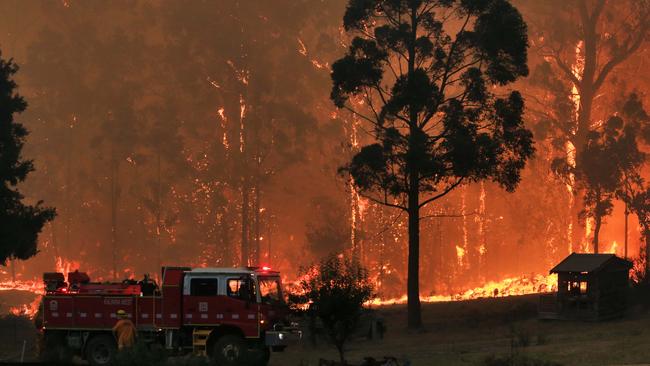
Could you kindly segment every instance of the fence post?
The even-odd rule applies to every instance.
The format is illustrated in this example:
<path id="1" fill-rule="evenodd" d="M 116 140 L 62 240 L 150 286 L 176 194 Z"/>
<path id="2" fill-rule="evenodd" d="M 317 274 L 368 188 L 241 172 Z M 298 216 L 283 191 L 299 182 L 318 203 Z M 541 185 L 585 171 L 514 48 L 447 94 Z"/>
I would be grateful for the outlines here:
<path id="1" fill-rule="evenodd" d="M 21 363 L 25 362 L 24 361 L 25 352 L 26 346 L 26 340 L 24 340 L 23 343 L 21 355 L 20 362 Z"/>

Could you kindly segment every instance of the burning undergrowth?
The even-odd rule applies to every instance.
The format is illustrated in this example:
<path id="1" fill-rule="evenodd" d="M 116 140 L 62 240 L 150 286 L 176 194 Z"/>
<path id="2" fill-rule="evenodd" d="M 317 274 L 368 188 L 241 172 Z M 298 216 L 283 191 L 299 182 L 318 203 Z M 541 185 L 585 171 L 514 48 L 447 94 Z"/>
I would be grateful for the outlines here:
<path id="1" fill-rule="evenodd" d="M 516 296 L 539 293 L 546 293 L 556 291 L 557 275 L 532 275 L 528 276 L 506 278 L 500 281 L 488 281 L 484 286 L 468 288 L 455 293 L 421 296 L 421 301 L 425 303 L 459 301 L 487 298 Z M 0 282 L 0 313 L 35 318 L 40 305 L 41 297 L 44 293 L 43 281 L 37 279 L 32 280 L 9 280 Z M 405 304 L 407 300 L 406 294 L 400 297 L 390 298 L 376 297 L 367 304 L 373 306 L 381 306 L 401 304 Z M 298 291 L 299 280 L 290 280 L 284 279 L 285 285 L 288 292 Z"/>

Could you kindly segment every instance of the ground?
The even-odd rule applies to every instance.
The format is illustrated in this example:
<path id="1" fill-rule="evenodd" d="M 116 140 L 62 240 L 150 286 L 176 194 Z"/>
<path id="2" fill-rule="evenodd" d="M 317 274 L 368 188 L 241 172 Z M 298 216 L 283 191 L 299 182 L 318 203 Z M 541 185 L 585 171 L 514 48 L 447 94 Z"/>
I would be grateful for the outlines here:
<path id="1" fill-rule="evenodd" d="M 419 332 L 410 332 L 405 328 L 406 310 L 404 306 L 380 308 L 379 312 L 388 324 L 385 339 L 376 341 L 358 340 L 349 346 L 349 360 L 353 362 L 368 356 L 379 358 L 391 355 L 403 360 L 408 359 L 412 366 L 447 365 L 480 365 L 485 358 L 491 355 L 506 356 L 516 352 L 547 361 L 554 361 L 567 366 L 617 365 L 650 364 L 650 314 L 639 307 L 633 307 L 624 319 L 598 323 L 543 321 L 536 320 L 537 295 L 447 303 L 423 304 L 424 328 Z M 305 342 L 304 346 L 294 348 L 282 354 L 273 354 L 271 366 L 316 365 L 319 358 L 336 359 L 337 355 L 332 348 L 321 345 L 315 348 Z"/>
<path id="2" fill-rule="evenodd" d="M 412 366 L 449 365 L 481 365 L 483 360 L 490 355 L 505 356 L 516 353 L 569 366 L 616 365 L 629 365 L 650 364 L 650 313 L 641 306 L 632 307 L 624 319 L 595 323 L 548 321 L 536 320 L 537 295 L 489 299 L 447 303 L 423 304 L 424 328 L 417 332 L 407 331 L 405 326 L 406 314 L 405 305 L 377 308 L 378 313 L 386 322 L 387 330 L 383 340 L 356 339 L 349 346 L 348 358 L 353 365 L 366 356 L 381 358 L 385 356 L 394 356 L 401 360 L 410 360 Z M 35 333 L 29 322 L 19 318 L 9 317 L 0 321 L 0 361 L 20 354 L 24 339 L 26 343 L 26 359 L 33 359 Z M 320 341 L 314 347 L 307 338 L 303 344 L 272 355 L 270 366 L 298 366 L 317 365 L 320 358 L 336 360 L 338 356 L 333 348 Z"/>

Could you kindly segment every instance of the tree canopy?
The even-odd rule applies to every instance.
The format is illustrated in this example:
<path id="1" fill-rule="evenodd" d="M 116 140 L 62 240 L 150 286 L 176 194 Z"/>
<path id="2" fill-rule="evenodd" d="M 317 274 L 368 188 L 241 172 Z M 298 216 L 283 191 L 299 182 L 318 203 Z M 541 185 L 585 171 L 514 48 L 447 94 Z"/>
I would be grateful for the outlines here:
<path id="1" fill-rule="evenodd" d="M 307 314 L 312 317 L 320 319 L 330 341 L 338 350 L 341 362 L 345 365 L 345 350 L 346 344 L 358 327 L 365 303 L 371 299 L 373 292 L 373 287 L 368 277 L 368 273 L 357 261 L 348 259 L 341 259 L 335 255 L 330 255 L 308 269 L 305 278 L 300 283 L 300 287 L 304 295 L 295 297 L 293 301 L 299 304 L 308 304 Z"/>
<path id="2" fill-rule="evenodd" d="M 16 91 L 17 85 L 13 79 L 13 75 L 18 71 L 18 67 L 11 59 L 5 60 L 0 58 L 0 263 L 6 264 L 7 259 L 27 259 L 37 254 L 37 237 L 45 223 L 53 219 L 55 215 L 54 209 L 43 207 L 41 200 L 34 205 L 28 205 L 23 202 L 25 197 L 18 191 L 17 185 L 25 180 L 30 172 L 34 170 L 33 162 L 23 158 L 22 151 L 28 132 L 22 124 L 14 121 L 14 114 L 23 112 L 27 106 L 26 102 Z"/>
<path id="3" fill-rule="evenodd" d="M 409 325 L 420 325 L 417 268 L 419 237 L 419 209 L 431 202 L 444 196 L 462 183 L 490 180 L 513 192 L 520 179 L 520 172 L 534 151 L 531 132 L 523 126 L 524 100 L 519 92 L 505 90 L 505 86 L 528 74 L 527 57 L 527 27 L 518 10 L 505 0 L 473 1 L 431 0 L 404 1 L 386 0 L 350 0 L 343 19 L 345 30 L 354 35 L 346 55 L 332 65 L 332 86 L 331 98 L 338 107 L 347 109 L 371 125 L 369 132 L 376 141 L 363 147 L 342 170 L 350 174 L 361 193 L 372 201 L 409 211 Z"/>

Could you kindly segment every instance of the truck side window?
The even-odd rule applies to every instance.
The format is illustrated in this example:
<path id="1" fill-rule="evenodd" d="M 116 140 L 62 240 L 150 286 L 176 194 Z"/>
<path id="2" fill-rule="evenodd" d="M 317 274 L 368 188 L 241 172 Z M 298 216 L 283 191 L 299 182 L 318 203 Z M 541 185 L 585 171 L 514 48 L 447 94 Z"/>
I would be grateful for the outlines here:
<path id="1" fill-rule="evenodd" d="M 230 297 L 235 297 L 239 298 L 240 296 L 240 289 L 241 291 L 243 284 L 244 286 L 244 281 L 240 279 L 229 279 L 228 282 L 227 291 L 227 295 Z"/>
<path id="2" fill-rule="evenodd" d="M 250 282 L 244 279 L 238 278 L 236 279 L 228 279 L 227 288 L 227 295 L 230 297 L 237 298 L 243 300 L 249 301 L 253 298 L 253 294 L 251 294 Z"/>
<path id="3" fill-rule="evenodd" d="M 193 278 L 190 282 L 190 296 L 218 296 L 218 280 L 215 278 Z"/>

